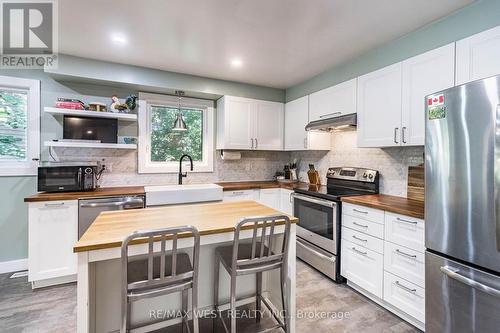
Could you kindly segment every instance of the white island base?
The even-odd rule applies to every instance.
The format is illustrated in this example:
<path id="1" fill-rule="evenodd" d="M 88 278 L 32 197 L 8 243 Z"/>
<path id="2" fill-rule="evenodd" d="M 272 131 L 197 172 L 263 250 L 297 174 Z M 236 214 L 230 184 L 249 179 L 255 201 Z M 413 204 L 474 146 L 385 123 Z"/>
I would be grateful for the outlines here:
<path id="1" fill-rule="evenodd" d="M 119 332 L 121 313 L 121 300 L 120 296 L 121 284 L 121 271 L 120 247 L 101 249 L 78 252 L 77 312 L 77 333 L 88 333 Z M 199 293 L 198 302 L 200 311 L 213 309 L 214 250 L 218 246 L 229 244 L 233 241 L 234 232 L 227 232 L 201 236 L 199 286 Z M 131 327 L 153 321 L 155 316 L 173 310 L 181 310 L 180 293 L 156 298 L 147 299 L 136 302 L 132 305 Z M 295 276 L 296 272 L 295 261 L 295 224 L 292 224 L 289 246 L 289 255 L 287 275 L 287 301 L 289 305 L 290 313 L 295 314 Z M 282 310 L 279 277 L 279 269 L 271 272 L 263 274 L 263 294 L 277 310 Z M 255 302 L 255 275 L 238 277 L 237 284 L 237 298 L 244 298 L 238 305 Z M 229 299 L 229 275 L 221 265 L 220 276 L 220 304 L 225 304 Z M 147 244 L 139 244 L 130 247 L 129 251 L 131 255 L 147 254 Z M 192 247 L 192 239 L 178 239 L 178 249 Z M 179 323 L 181 319 L 174 319 L 155 324 L 159 328 Z M 288 321 L 289 332 L 295 333 L 295 316 L 289 316 Z M 240 234 L 241 239 L 252 238 L 253 230 L 243 230 Z M 275 228 L 275 235 L 283 234 L 285 226 L 281 225 Z M 155 243 L 155 251 L 159 251 L 159 243 Z M 171 246 L 171 242 L 167 242 L 167 248 Z"/>

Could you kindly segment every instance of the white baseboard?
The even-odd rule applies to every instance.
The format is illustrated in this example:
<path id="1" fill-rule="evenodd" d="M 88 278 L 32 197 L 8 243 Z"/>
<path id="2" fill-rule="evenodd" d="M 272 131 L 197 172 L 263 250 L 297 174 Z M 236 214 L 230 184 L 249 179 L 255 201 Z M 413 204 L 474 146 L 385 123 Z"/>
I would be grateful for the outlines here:
<path id="1" fill-rule="evenodd" d="M 0 274 L 14 272 L 26 270 L 28 269 L 28 260 L 27 258 L 25 259 L 14 260 L 12 261 L 0 262 Z"/>

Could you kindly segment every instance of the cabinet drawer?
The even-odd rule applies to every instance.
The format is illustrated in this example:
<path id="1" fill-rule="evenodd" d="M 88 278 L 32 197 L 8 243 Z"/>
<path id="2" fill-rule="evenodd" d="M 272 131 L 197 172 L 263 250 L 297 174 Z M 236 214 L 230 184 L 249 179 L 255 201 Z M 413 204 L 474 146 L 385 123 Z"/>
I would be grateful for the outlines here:
<path id="1" fill-rule="evenodd" d="M 372 236 L 382 239 L 384 238 L 384 225 L 377 223 L 368 220 L 362 219 L 348 215 L 342 215 L 342 225 L 357 231 L 359 231 Z"/>
<path id="2" fill-rule="evenodd" d="M 342 239 L 342 250 L 341 273 L 346 279 L 356 284 L 377 297 L 382 298 L 383 296 L 383 256 L 376 252 L 362 247 L 348 241 Z"/>
<path id="3" fill-rule="evenodd" d="M 384 276 L 384 300 L 404 312 L 422 322 L 425 322 L 425 290 L 422 288 L 416 285 L 385 271 Z"/>
<path id="4" fill-rule="evenodd" d="M 425 253 L 412 250 L 386 241 L 384 251 L 384 269 L 389 272 L 405 279 L 425 289 Z"/>
<path id="5" fill-rule="evenodd" d="M 376 209 L 346 203 L 342 203 L 342 208 L 343 214 L 368 220 L 378 223 L 383 224 L 384 222 L 384 211 Z"/>
<path id="6" fill-rule="evenodd" d="M 424 220 L 386 212 L 385 217 L 385 240 L 389 241 L 393 243 L 407 247 L 420 252 L 425 252 L 424 241 L 425 237 L 424 226 Z"/>
<path id="7" fill-rule="evenodd" d="M 228 201 L 249 200 L 259 200 L 259 190 L 237 190 L 233 191 L 225 191 L 223 194 L 223 201 Z"/>
<path id="8" fill-rule="evenodd" d="M 368 249 L 372 250 L 378 253 L 383 254 L 384 248 L 384 242 L 380 239 L 351 229 L 346 227 L 342 227 L 342 239 L 364 247 Z"/>

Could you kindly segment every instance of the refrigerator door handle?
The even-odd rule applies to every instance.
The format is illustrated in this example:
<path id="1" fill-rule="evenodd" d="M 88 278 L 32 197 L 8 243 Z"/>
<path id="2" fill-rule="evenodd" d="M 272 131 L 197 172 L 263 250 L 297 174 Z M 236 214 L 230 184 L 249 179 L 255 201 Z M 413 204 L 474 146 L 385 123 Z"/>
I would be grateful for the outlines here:
<path id="1" fill-rule="evenodd" d="M 447 266 L 441 266 L 440 269 L 442 273 L 446 275 L 450 278 L 469 286 L 475 289 L 486 293 L 492 296 L 499 297 L 500 299 L 500 290 L 493 288 L 481 283 L 464 276 L 458 273 L 459 271 L 458 269 Z"/>

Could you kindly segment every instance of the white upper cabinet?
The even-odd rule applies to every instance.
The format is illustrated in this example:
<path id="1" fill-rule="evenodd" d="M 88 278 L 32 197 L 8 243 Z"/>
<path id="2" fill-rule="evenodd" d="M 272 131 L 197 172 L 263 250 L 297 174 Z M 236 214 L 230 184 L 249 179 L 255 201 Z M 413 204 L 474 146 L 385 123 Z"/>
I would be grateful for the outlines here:
<path id="1" fill-rule="evenodd" d="M 305 131 L 305 127 L 309 120 L 309 96 L 305 96 L 285 104 L 285 143 L 284 141 L 285 150 L 289 151 L 310 150 L 330 150 L 331 141 L 331 137 L 330 133 L 325 132 Z"/>
<path id="2" fill-rule="evenodd" d="M 310 104 L 309 115 L 310 121 L 313 121 L 338 116 L 356 113 L 356 101 L 357 79 L 353 79 L 342 83 L 322 90 L 311 94 L 310 97 Z"/>
<path id="3" fill-rule="evenodd" d="M 456 42 L 456 84 L 459 85 L 476 80 L 481 79 L 500 74 L 500 26 L 491 29 L 461 40 Z"/>
<path id="4" fill-rule="evenodd" d="M 454 86 L 454 74 L 455 66 L 454 62 L 455 46 L 453 43 L 447 45 L 417 56 L 404 61 L 402 67 L 402 110 L 401 145 L 424 145 L 425 141 L 425 96 Z"/>
<path id="5" fill-rule="evenodd" d="M 401 113 L 402 71 L 402 67 L 401 63 L 392 65 L 359 77 L 358 82 L 358 146 L 363 147 L 377 147 L 400 146 L 400 141 Z"/>
<path id="6" fill-rule="evenodd" d="M 217 149 L 258 150 L 283 150 L 284 107 L 282 103 L 258 100 L 229 96 L 224 96 L 217 101 Z"/>
<path id="7" fill-rule="evenodd" d="M 284 103 L 262 101 L 258 101 L 255 105 L 254 134 L 255 141 L 254 144 L 254 148 L 260 150 L 283 150 L 284 107 Z"/>
<path id="8" fill-rule="evenodd" d="M 358 147 L 380 147 L 420 145 L 424 145 L 425 131 L 425 96 L 454 86 L 455 50 L 453 43 L 406 60 L 365 75 L 358 78 Z"/>

